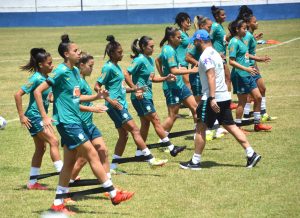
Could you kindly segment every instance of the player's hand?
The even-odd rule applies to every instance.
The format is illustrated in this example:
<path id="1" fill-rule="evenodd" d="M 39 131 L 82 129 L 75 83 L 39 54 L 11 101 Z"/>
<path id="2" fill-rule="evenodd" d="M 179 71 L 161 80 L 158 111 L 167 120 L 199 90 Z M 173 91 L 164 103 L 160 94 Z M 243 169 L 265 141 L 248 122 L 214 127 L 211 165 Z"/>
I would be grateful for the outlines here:
<path id="1" fill-rule="evenodd" d="M 123 106 L 115 99 L 113 100 L 112 100 L 111 104 L 115 109 L 122 110 L 123 108 Z"/>
<path id="2" fill-rule="evenodd" d="M 32 127 L 31 122 L 31 120 L 27 117 L 24 115 L 20 117 L 20 123 L 23 125 L 21 126 L 25 126 L 28 130 L 29 129 Z"/>
<path id="3" fill-rule="evenodd" d="M 143 91 L 141 90 L 137 90 L 135 93 L 136 98 L 139 100 L 143 99 Z"/>
<path id="4" fill-rule="evenodd" d="M 247 68 L 247 72 L 248 72 L 253 76 L 259 74 L 258 70 L 256 69 L 258 68 L 256 68 L 252 66 Z"/>
<path id="5" fill-rule="evenodd" d="M 193 66 L 195 67 L 191 68 L 191 73 L 198 73 L 199 71 L 198 66 Z"/>
<path id="6" fill-rule="evenodd" d="M 107 111 L 108 109 L 105 105 L 99 104 L 94 106 L 93 107 L 93 112 L 96 113 L 103 113 Z"/>
<path id="7" fill-rule="evenodd" d="M 213 110 L 215 113 L 219 113 L 220 112 L 220 108 L 217 103 L 215 99 L 213 99 L 210 101 L 210 105 Z"/>
<path id="8" fill-rule="evenodd" d="M 54 128 L 53 130 L 52 122 L 54 122 L 56 121 L 51 118 L 47 116 L 45 117 L 44 117 L 42 121 L 43 123 L 44 131 L 47 132 L 54 133 Z"/>
<path id="9" fill-rule="evenodd" d="M 256 40 L 259 40 L 263 38 L 263 33 L 258 33 L 260 34 L 255 34 L 254 36 Z"/>
<path id="10" fill-rule="evenodd" d="M 104 90 L 100 89 L 97 93 L 97 97 L 95 98 L 100 99 L 104 99 L 108 97 L 109 96 L 109 92 L 106 90 Z"/>
<path id="11" fill-rule="evenodd" d="M 271 60 L 272 59 L 268 56 L 266 55 L 262 58 L 262 62 L 267 63 L 269 63 Z"/>
<path id="12" fill-rule="evenodd" d="M 173 74 L 168 74 L 165 78 L 165 80 L 169 82 L 173 82 L 176 81 L 177 77 Z"/>

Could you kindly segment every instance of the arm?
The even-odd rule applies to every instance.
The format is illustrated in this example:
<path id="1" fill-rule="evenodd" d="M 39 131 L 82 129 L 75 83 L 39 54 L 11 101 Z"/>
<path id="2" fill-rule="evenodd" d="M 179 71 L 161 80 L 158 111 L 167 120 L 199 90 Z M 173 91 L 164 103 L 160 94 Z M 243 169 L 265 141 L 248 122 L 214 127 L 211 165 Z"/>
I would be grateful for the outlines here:
<path id="1" fill-rule="evenodd" d="M 198 73 L 198 67 L 193 67 L 192 69 L 188 69 L 184 67 L 178 67 L 180 68 L 175 67 L 171 67 L 170 69 L 170 73 L 174 74 L 175 75 L 182 75 L 187 74 Z"/>
<path id="2" fill-rule="evenodd" d="M 154 75 L 156 74 L 152 73 L 149 78 L 152 82 L 157 83 L 165 81 L 167 81 L 171 82 L 176 81 L 176 76 L 172 74 L 168 74 L 167 76 L 163 77 L 158 77 Z"/>
<path id="3" fill-rule="evenodd" d="M 267 63 L 271 61 L 271 58 L 266 55 L 264 56 L 258 56 L 249 54 L 249 58 L 258 62 L 263 62 Z"/>
<path id="4" fill-rule="evenodd" d="M 189 53 L 186 54 L 186 60 L 185 58 L 186 62 L 187 62 L 195 66 L 198 66 L 198 61 Z"/>
<path id="5" fill-rule="evenodd" d="M 159 73 L 161 77 L 163 77 L 162 64 L 162 62 L 160 58 L 159 57 L 155 59 L 155 63 L 157 70 Z"/>
<path id="6" fill-rule="evenodd" d="M 211 108 L 215 111 L 213 112 L 219 113 L 220 111 L 220 109 L 215 99 L 216 83 L 215 75 L 215 71 L 214 68 L 212 68 L 206 71 L 208 82 L 210 96 L 208 97 L 211 98 L 210 103 Z"/>
<path id="7" fill-rule="evenodd" d="M 231 57 L 229 59 L 229 64 L 234 67 L 237 68 L 238 68 L 251 74 L 252 75 L 258 74 L 259 72 L 253 67 L 245 67 L 240 64 L 237 62 L 236 62 L 235 58 Z"/>
<path id="8" fill-rule="evenodd" d="M 85 112 L 101 113 L 105 112 L 108 108 L 106 106 L 102 105 L 92 106 L 88 106 L 80 105 L 80 111 Z"/>
<path id="9" fill-rule="evenodd" d="M 27 118 L 24 114 L 22 106 L 22 97 L 25 93 L 21 88 L 14 96 L 17 109 L 19 116 L 20 121 L 22 125 L 24 125 L 28 130 L 31 126 L 30 119 Z"/>
<path id="10" fill-rule="evenodd" d="M 108 91 L 106 90 L 101 90 L 101 89 L 97 91 L 97 94 L 91 95 L 80 95 L 80 102 L 89 102 L 94 101 L 100 99 L 106 99 L 104 98 L 108 96 Z"/>
<path id="11" fill-rule="evenodd" d="M 53 133 L 54 133 L 54 130 L 52 126 L 52 122 L 53 120 L 49 117 L 48 117 L 45 109 L 43 103 L 42 95 L 43 91 L 47 90 L 50 86 L 47 82 L 44 82 L 36 88 L 34 92 L 34 96 L 36 100 L 37 105 L 40 112 L 41 116 L 43 120 L 43 124 L 45 129 L 45 131 L 49 131 Z"/>

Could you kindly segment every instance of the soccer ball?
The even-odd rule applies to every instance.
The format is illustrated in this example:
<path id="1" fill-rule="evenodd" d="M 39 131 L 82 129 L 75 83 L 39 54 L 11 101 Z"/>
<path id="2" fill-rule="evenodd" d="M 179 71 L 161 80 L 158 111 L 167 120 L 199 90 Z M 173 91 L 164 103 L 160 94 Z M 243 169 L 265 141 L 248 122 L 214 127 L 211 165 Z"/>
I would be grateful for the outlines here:
<path id="1" fill-rule="evenodd" d="M 2 130 L 6 127 L 7 123 L 7 122 L 4 118 L 0 116 L 0 130 Z"/>

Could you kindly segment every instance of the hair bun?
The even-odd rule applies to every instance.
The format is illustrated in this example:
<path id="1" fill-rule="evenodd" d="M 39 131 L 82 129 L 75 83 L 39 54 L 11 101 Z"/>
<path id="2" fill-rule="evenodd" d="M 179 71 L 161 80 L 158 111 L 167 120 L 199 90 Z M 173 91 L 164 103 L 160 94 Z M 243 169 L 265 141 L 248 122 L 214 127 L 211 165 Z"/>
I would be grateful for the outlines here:
<path id="1" fill-rule="evenodd" d="M 67 34 L 65 34 L 61 36 L 61 39 L 62 43 L 69 43 L 70 42 L 69 35 Z"/>
<path id="2" fill-rule="evenodd" d="M 218 9 L 214 4 L 211 8 L 212 13 L 213 12 L 217 10 Z"/>
<path id="3" fill-rule="evenodd" d="M 111 42 L 115 42 L 115 37 L 112 35 L 108 35 L 106 39 L 107 41 Z"/>
<path id="4" fill-rule="evenodd" d="M 34 57 L 35 56 L 39 53 L 46 53 L 46 50 L 42 48 L 32 48 L 30 52 L 30 55 Z"/>

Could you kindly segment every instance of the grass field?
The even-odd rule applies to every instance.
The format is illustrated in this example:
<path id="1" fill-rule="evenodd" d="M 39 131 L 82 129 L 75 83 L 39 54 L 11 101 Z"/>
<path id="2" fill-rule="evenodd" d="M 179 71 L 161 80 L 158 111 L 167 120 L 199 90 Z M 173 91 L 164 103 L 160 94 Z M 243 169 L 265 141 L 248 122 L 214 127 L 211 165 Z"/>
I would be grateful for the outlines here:
<path id="1" fill-rule="evenodd" d="M 259 65 L 267 87 L 267 101 L 268 113 L 280 118 L 272 123 L 273 131 L 266 133 L 251 133 L 248 137 L 252 145 L 262 156 L 262 161 L 252 171 L 245 168 L 244 152 L 231 135 L 208 143 L 203 156 L 203 170 L 196 172 L 180 170 L 178 163 L 190 159 L 193 153 L 193 137 L 181 137 L 173 140 L 174 144 L 187 145 L 188 149 L 176 158 L 172 158 L 168 154 L 153 150 L 156 156 L 170 159 L 165 167 L 154 170 L 150 169 L 147 164 L 126 164 L 122 166 L 130 175 L 113 176 L 114 183 L 128 190 L 137 192 L 131 201 L 115 207 L 101 195 L 92 195 L 79 200 L 73 209 L 77 210 L 77 217 L 272 217 L 299 217 L 300 211 L 300 129 L 299 125 L 300 97 L 300 46 L 299 39 L 280 46 L 258 51 L 258 55 L 267 54 L 272 58 L 272 63 Z M 68 33 L 71 39 L 77 43 L 81 49 L 96 56 L 95 70 L 88 82 L 93 86 L 104 62 L 103 57 L 106 35 L 113 34 L 122 45 L 125 52 L 124 60 L 119 64 L 124 68 L 129 65 L 130 43 L 136 38 L 145 34 L 153 37 L 157 46 L 163 36 L 165 25 L 128 25 L 122 26 L 73 27 L 55 28 L 0 28 L 0 82 L 0 115 L 10 121 L 6 129 L 0 132 L 0 174 L 1 178 L 0 193 L 0 217 L 38 217 L 49 208 L 55 195 L 57 176 L 40 181 L 49 186 L 49 191 L 28 191 L 25 187 L 28 179 L 30 164 L 34 146 L 28 131 L 20 126 L 13 99 L 13 95 L 27 79 L 28 73 L 19 71 L 18 67 L 29 59 L 29 50 L 33 47 L 45 47 L 52 55 L 56 66 L 61 62 L 57 52 L 57 48 L 61 34 Z M 260 22 L 259 31 L 264 32 L 264 39 L 275 39 L 283 42 L 300 37 L 300 20 L 286 20 L 282 21 L 268 21 Z M 95 124 L 101 129 L 111 154 L 118 136 L 113 124 L 107 114 L 94 115 Z M 162 121 L 168 113 L 160 84 L 154 84 L 154 103 Z M 173 131 L 187 130 L 193 127 L 192 118 L 177 119 Z M 48 152 L 46 152 L 42 167 L 42 173 L 54 172 Z M 124 156 L 134 155 L 135 145 L 130 137 Z M 89 179 L 94 178 L 89 167 L 85 167 L 80 177 Z M 158 139 L 151 126 L 148 143 L 154 143 Z M 130 110 L 139 126 L 139 121 L 130 103 Z M 26 109 L 28 97 L 24 97 L 24 110 Z M 189 115 L 187 109 L 183 109 L 179 113 Z M 160 52 L 156 45 L 155 56 Z M 270 45 L 264 45 L 257 48 L 265 48 Z"/>

